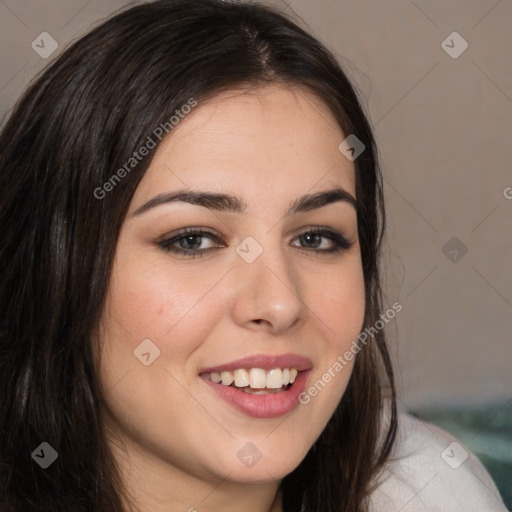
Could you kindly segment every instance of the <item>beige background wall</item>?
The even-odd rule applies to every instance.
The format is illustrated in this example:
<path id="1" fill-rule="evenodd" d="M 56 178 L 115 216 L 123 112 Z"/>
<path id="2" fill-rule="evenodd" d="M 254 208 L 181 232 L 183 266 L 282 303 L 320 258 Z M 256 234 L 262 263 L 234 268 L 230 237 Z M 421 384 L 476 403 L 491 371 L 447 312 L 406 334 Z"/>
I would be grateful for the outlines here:
<path id="1" fill-rule="evenodd" d="M 422 0 L 294 0 L 273 2 L 296 15 L 341 58 L 363 96 L 376 133 L 384 176 L 389 225 L 385 257 L 387 304 L 399 300 L 404 307 L 389 332 L 402 401 L 410 407 L 463 404 L 478 405 L 489 403 L 505 406 L 512 398 L 512 229 L 512 61 L 512 2 L 504 0 Z M 135 2 L 118 0 L 0 0 L 0 110 L 7 113 L 31 78 L 47 63 L 30 46 L 41 32 L 48 32 L 60 45 L 49 61 L 68 43 L 111 12 Z M 464 41 L 452 36 L 443 44 L 455 59 L 443 49 L 442 42 L 456 30 L 469 45 L 463 53 Z"/>

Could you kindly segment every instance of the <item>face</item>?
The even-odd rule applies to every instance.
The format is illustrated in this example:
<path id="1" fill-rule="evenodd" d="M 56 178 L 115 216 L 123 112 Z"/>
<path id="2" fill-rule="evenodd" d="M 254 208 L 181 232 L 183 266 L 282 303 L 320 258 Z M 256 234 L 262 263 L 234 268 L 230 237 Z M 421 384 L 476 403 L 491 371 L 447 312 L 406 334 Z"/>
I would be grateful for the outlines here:
<path id="1" fill-rule="evenodd" d="M 279 480 L 297 466 L 323 430 L 344 393 L 352 368 L 353 360 L 340 369 L 335 364 L 361 332 L 364 313 L 364 285 L 356 218 L 354 165 L 337 150 L 345 136 L 326 107 L 307 91 L 274 86 L 252 91 L 229 91 L 196 106 L 160 145 L 149 168 L 136 191 L 120 234 L 102 325 L 100 374 L 105 400 L 105 420 L 130 457 L 149 467 L 210 481 L 228 478 L 232 483 Z M 316 392 L 304 396 L 317 382 Z"/>

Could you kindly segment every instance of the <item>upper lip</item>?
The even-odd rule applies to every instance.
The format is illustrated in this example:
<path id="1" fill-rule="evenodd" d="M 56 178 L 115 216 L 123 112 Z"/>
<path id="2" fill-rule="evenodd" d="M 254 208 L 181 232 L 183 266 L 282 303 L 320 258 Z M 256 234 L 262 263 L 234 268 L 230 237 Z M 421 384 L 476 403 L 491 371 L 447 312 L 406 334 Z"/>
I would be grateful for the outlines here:
<path id="1" fill-rule="evenodd" d="M 208 367 L 201 370 L 200 373 L 210 373 L 215 372 L 219 373 L 223 371 L 232 371 L 243 368 L 260 368 L 266 370 L 277 368 L 294 368 L 300 371 L 309 370 L 313 366 L 311 361 L 308 357 L 290 353 L 279 355 L 271 355 L 259 354 L 245 357 L 226 363 L 213 367 Z"/>

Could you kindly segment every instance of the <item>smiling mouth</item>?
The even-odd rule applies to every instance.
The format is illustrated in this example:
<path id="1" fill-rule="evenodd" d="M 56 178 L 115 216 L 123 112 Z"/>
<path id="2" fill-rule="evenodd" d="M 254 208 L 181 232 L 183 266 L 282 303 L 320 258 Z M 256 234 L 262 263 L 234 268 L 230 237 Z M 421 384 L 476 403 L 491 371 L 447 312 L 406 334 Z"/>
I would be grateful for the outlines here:
<path id="1" fill-rule="evenodd" d="M 233 371 L 212 372 L 201 374 L 204 378 L 222 386 L 234 388 L 245 393 L 255 395 L 262 395 L 280 393 L 289 389 L 292 385 L 300 372 L 295 368 L 274 368 L 267 371 L 261 368 L 253 368 L 247 369 L 241 368 Z"/>

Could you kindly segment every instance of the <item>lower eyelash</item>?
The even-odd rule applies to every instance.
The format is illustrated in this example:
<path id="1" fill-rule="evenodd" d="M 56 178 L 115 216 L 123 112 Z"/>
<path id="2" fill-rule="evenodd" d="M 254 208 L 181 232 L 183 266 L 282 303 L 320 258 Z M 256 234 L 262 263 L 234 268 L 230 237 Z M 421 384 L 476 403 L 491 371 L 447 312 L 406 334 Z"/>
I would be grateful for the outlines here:
<path id="1" fill-rule="evenodd" d="M 177 250 L 172 252 L 177 252 L 182 255 L 185 256 L 190 256 L 192 260 L 193 259 L 199 257 L 199 258 L 203 256 L 206 251 L 207 250 L 199 250 L 193 251 L 195 250 L 182 249 Z"/>

